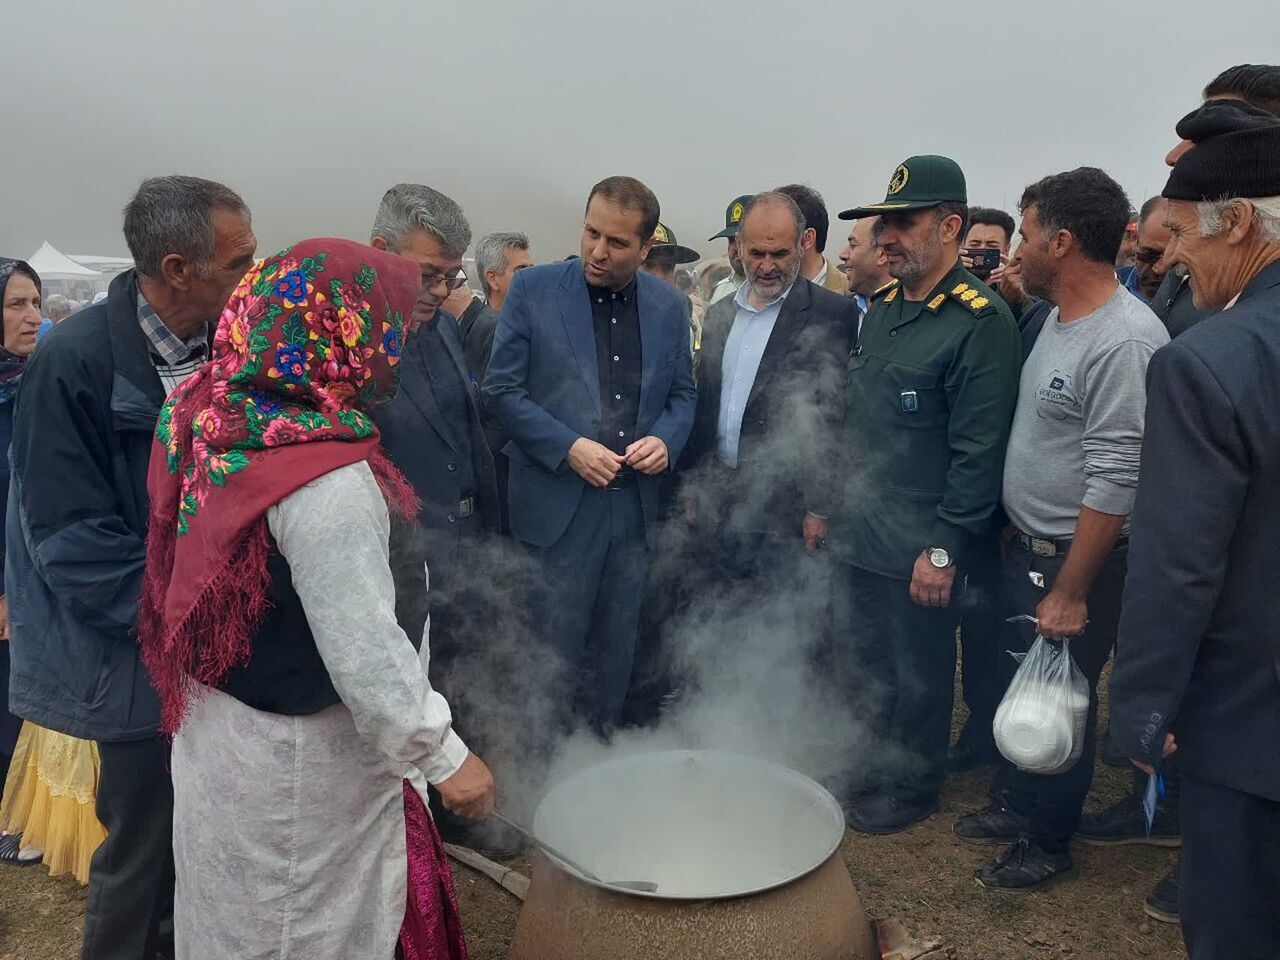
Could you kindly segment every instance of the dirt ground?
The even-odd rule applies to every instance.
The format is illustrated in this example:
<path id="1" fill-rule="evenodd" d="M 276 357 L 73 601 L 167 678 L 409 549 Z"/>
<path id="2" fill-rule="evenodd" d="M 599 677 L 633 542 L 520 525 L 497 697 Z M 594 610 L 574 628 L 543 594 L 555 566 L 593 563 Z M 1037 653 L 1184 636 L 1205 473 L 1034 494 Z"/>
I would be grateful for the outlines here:
<path id="1" fill-rule="evenodd" d="M 1172 960 L 1186 957 L 1177 926 L 1151 922 L 1142 911 L 1142 898 L 1174 861 L 1176 851 L 1142 847 L 1099 848 L 1075 845 L 1076 876 L 1044 891 L 1020 896 L 1002 895 L 982 889 L 973 878 L 973 871 L 999 849 L 963 844 L 950 833 L 952 820 L 984 805 L 988 772 L 981 770 L 949 780 L 941 814 L 901 835 L 883 838 L 847 833 L 842 851 L 869 917 L 899 917 L 916 937 L 942 940 L 947 960 L 1107 960 L 1137 957 Z M 0 871 L 0 960 L 74 960 L 78 954 L 85 893 L 73 880 L 49 878 L 41 867 Z M 472 960 L 505 960 L 520 902 L 486 878 L 456 864 L 454 870 Z M 1099 765 L 1089 808 L 1101 807 L 1121 797 L 1129 784 L 1129 773 Z M 515 865 L 528 875 L 527 860 Z"/>

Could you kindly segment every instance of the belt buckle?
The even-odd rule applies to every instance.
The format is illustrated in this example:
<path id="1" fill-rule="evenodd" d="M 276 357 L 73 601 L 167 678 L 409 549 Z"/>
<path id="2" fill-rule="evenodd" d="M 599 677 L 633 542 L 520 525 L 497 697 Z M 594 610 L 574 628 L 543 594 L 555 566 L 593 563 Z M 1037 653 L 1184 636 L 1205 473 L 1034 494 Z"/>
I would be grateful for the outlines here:
<path id="1" fill-rule="evenodd" d="M 1057 552 L 1055 544 L 1051 541 L 1030 537 L 1031 551 L 1034 555 L 1047 558 L 1051 558 L 1056 556 Z"/>
<path id="2" fill-rule="evenodd" d="M 459 516 L 464 519 L 472 517 L 474 512 L 474 497 L 468 497 L 463 499 L 459 503 Z"/>

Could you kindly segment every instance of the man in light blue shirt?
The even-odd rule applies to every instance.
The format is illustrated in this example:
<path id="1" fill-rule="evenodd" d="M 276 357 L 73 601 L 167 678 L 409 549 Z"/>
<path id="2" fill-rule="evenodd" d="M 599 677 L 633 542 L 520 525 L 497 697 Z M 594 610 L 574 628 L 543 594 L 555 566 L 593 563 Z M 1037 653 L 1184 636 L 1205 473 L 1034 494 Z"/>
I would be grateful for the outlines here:
<path id="1" fill-rule="evenodd" d="M 708 546 L 717 556 L 706 568 L 746 578 L 762 577 L 776 589 L 795 558 L 820 545 L 827 509 L 836 484 L 837 440 L 844 370 L 856 324 L 856 306 L 851 300 L 818 286 L 801 275 L 801 241 L 806 219 L 790 196 L 767 192 L 745 200 L 738 241 L 747 278 L 735 296 L 710 307 L 705 321 L 696 418 L 682 470 L 686 515 L 707 534 Z"/>
<path id="2" fill-rule="evenodd" d="M 794 275 L 787 287 L 771 299 L 765 301 L 752 282 L 743 283 L 733 298 L 737 311 L 725 345 L 722 367 L 722 380 L 717 431 L 717 456 L 724 465 L 733 468 L 738 467 L 738 451 L 744 411 L 756 379 L 760 364 L 783 304 L 794 284 Z"/>

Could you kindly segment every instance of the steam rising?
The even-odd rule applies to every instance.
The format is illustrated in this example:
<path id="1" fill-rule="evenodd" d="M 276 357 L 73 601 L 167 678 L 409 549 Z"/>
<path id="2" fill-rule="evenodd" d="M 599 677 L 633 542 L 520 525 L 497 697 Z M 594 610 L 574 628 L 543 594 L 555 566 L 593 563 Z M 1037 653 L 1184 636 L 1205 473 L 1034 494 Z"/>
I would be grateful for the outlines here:
<path id="1" fill-rule="evenodd" d="M 772 433 L 779 450 L 755 448 L 730 489 L 724 487 L 723 470 L 683 471 L 674 509 L 653 536 L 646 606 L 664 612 L 661 659 L 639 652 L 633 686 L 667 670 L 675 682 L 649 726 L 616 731 L 606 738 L 580 726 L 563 727 L 565 700 L 572 688 L 559 665 L 536 642 L 523 598 L 533 582 L 534 560 L 517 542 L 489 546 L 471 579 L 493 583 L 497 588 L 472 603 L 483 625 L 485 649 L 446 664 L 433 656 L 433 673 L 451 698 L 460 731 L 495 768 L 501 805 L 529 820 L 543 791 L 581 767 L 629 754 L 671 749 L 715 749 L 756 756 L 796 769 L 831 787 L 839 797 L 858 785 L 860 773 L 892 747 L 871 741 L 869 724 L 882 706 L 882 693 L 858 667 L 860 638 L 846 637 L 834 598 L 845 593 L 845 569 L 826 554 L 806 555 L 801 538 L 804 493 L 819 466 L 844 485 L 828 492 L 834 499 L 858 495 L 858 464 L 835 464 L 831 405 L 844 403 L 843 370 L 805 371 L 788 383 L 775 379 L 770 388 L 778 396 L 768 415 L 794 427 Z M 736 529 L 754 531 L 778 509 L 780 489 L 795 521 L 790 540 L 766 551 L 770 567 L 751 576 L 715 566 L 709 548 L 714 517 Z M 688 525 L 679 504 L 690 496 L 700 504 L 697 526 Z"/>

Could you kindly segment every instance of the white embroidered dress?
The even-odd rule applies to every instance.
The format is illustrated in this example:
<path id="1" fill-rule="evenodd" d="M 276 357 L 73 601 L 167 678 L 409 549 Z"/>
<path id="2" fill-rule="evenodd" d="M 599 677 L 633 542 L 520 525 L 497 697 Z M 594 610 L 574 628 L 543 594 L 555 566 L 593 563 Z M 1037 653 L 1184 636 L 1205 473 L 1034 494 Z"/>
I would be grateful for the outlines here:
<path id="1" fill-rule="evenodd" d="M 333 471 L 293 493 L 267 512 L 270 531 L 286 560 L 320 654 L 343 703 L 306 717 L 262 713 L 217 690 L 203 691 L 175 739 L 173 750 L 176 954 L 180 960 L 338 960 L 391 960 L 406 907 L 407 875 L 402 778 L 438 783 L 455 773 L 467 756 L 467 748 L 452 729 L 448 703 L 427 682 L 428 644 L 425 636 L 419 656 L 395 620 L 393 583 L 388 560 L 389 519 L 385 502 L 368 465 L 363 462 Z"/>

